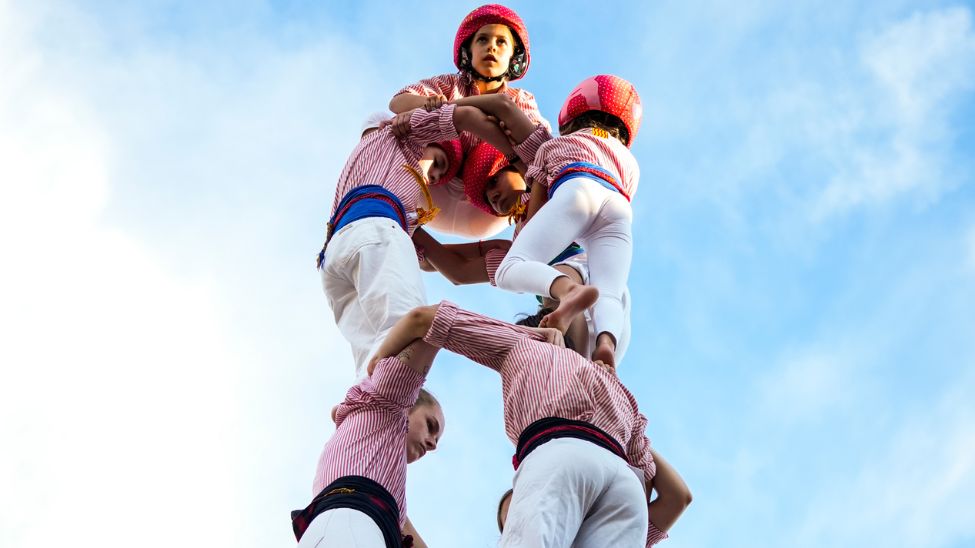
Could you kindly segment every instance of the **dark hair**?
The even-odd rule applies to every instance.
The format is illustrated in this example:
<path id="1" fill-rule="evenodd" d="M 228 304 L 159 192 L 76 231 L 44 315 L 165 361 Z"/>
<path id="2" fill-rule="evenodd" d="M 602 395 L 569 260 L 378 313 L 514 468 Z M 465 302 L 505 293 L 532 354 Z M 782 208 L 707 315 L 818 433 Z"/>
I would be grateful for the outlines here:
<path id="1" fill-rule="evenodd" d="M 629 144 L 630 136 L 625 124 L 619 117 L 601 111 L 591 110 L 583 113 L 559 127 L 559 131 L 560 135 L 567 135 L 585 128 L 593 128 L 602 129 L 620 141 L 625 145 Z"/>
<path id="2" fill-rule="evenodd" d="M 508 28 L 515 42 L 512 55 L 509 61 L 509 65 L 504 77 L 508 81 L 514 80 L 519 78 L 524 74 L 527 69 L 526 59 L 527 59 L 526 51 L 520 38 L 509 26 Z M 468 73 L 475 78 L 478 74 L 474 69 L 471 61 L 472 55 L 470 47 L 477 30 L 469 38 L 462 43 L 460 50 L 460 62 L 461 70 Z"/>
<path id="3" fill-rule="evenodd" d="M 545 307 L 541 307 L 534 315 L 522 314 L 515 323 L 522 326 L 534 328 L 539 326 L 539 324 L 544 317 L 554 311 L 552 308 Z M 568 335 L 564 334 L 563 337 L 566 348 L 575 351 L 576 347 L 573 340 Z"/>
<path id="4" fill-rule="evenodd" d="M 513 493 L 513 489 L 508 489 L 502 496 L 499 501 L 497 511 L 497 521 L 499 529 L 499 532 L 503 532 L 503 525 L 501 519 L 501 510 L 505 500 L 509 498 Z"/>

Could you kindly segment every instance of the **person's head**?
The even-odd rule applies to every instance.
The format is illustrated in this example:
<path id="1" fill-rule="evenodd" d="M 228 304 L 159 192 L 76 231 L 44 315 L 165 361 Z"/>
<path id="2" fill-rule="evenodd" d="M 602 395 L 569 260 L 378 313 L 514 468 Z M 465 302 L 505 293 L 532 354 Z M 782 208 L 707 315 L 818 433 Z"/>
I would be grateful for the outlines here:
<path id="1" fill-rule="evenodd" d="M 455 177 L 460 169 L 463 161 L 462 147 L 459 140 L 452 140 L 427 145 L 424 149 L 419 164 L 428 182 L 432 185 L 449 181 Z"/>
<path id="2" fill-rule="evenodd" d="M 552 312 L 553 312 L 553 308 L 544 307 L 540 307 L 535 314 L 521 316 L 515 323 L 522 326 L 534 328 L 538 327 L 542 319 Z M 577 347 L 575 342 L 572 338 L 569 331 L 563 334 L 563 340 L 566 348 L 575 351 Z"/>
<path id="3" fill-rule="evenodd" d="M 496 4 L 488 4 L 475 9 L 464 18 L 457 31 L 454 44 L 454 62 L 458 69 L 469 74 L 474 79 L 488 82 L 518 80 L 527 72 L 530 60 L 530 50 L 527 30 L 521 18 L 512 9 Z"/>
<path id="4" fill-rule="evenodd" d="M 363 138 L 379 129 L 383 123 L 389 120 L 394 116 L 387 111 L 378 111 L 370 114 L 364 121 L 362 125 L 360 138 Z"/>
<path id="5" fill-rule="evenodd" d="M 509 165 L 504 156 L 496 149 L 486 143 L 480 143 L 472 152 L 465 163 L 463 177 L 465 192 L 470 203 L 481 210 L 499 217 L 511 216 L 522 202 L 522 196 L 528 189 L 523 177 L 514 167 Z"/>
<path id="6" fill-rule="evenodd" d="M 558 118 L 560 135 L 566 135 L 585 128 L 593 128 L 604 131 L 610 136 L 617 137 L 626 147 L 631 147 L 640 126 L 642 118 L 642 104 L 635 88 L 630 82 L 612 75 L 598 75 L 586 79 L 573 89 L 562 106 Z"/>
<path id="7" fill-rule="evenodd" d="M 502 496 L 498 503 L 497 516 L 498 531 L 503 533 L 504 525 L 505 524 L 513 493 L 513 489 L 508 489 Z"/>
<path id="8" fill-rule="evenodd" d="M 445 420 L 440 404 L 433 395 L 424 389 L 421 389 L 418 399 L 409 412 L 408 427 L 406 439 L 407 462 L 411 463 L 421 458 L 429 451 L 435 450 L 444 430 Z"/>

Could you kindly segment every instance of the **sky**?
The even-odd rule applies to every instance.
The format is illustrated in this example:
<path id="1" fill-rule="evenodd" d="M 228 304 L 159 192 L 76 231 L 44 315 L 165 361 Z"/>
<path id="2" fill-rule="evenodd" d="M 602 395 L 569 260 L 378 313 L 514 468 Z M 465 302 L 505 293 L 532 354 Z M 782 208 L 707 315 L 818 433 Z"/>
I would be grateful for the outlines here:
<path id="1" fill-rule="evenodd" d="M 450 46 L 458 23 L 478 3 L 326 2 L 80 2 L 0 0 L 0 246 L 6 259 L 0 275 L 0 546 L 18 548 L 76 544 L 106 546 L 291 546 L 289 511 L 307 505 L 318 454 L 333 428 L 327 414 L 353 380 L 352 356 L 334 324 L 313 265 L 341 166 L 357 141 L 361 121 L 407 83 L 453 70 Z M 619 373 L 649 419 L 648 436 L 688 482 L 695 499 L 665 546 L 975 546 L 975 128 L 975 7 L 971 2 L 905 1 L 822 3 L 712 0 L 649 3 L 515 2 L 532 36 L 532 65 L 519 85 L 535 94 L 543 115 L 552 121 L 571 87 L 590 74 L 614 73 L 634 82 L 644 102 L 644 122 L 633 148 L 643 176 L 634 204 L 635 258 L 630 278 L 635 336 Z M 409 468 L 408 513 L 430 546 L 491 547 L 498 541 L 493 509 L 512 477 L 496 373 L 443 352 L 427 380 L 448 417 L 440 448 Z M 507 321 L 533 308 L 533 298 L 483 286 L 458 287 L 426 274 L 427 294 Z"/>

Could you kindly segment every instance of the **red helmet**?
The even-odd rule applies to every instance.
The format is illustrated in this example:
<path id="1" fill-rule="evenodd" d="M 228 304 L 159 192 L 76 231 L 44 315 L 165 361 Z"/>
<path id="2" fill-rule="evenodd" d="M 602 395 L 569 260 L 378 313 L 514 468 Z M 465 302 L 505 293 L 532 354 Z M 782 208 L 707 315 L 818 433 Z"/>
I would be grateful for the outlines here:
<path id="1" fill-rule="evenodd" d="M 503 154 L 489 144 L 482 142 L 476 146 L 469 155 L 465 164 L 462 177 L 466 196 L 471 203 L 478 208 L 493 215 L 501 217 L 506 216 L 497 213 L 486 200 L 485 193 L 488 182 L 504 168 L 509 165 Z"/>
<path id="2" fill-rule="evenodd" d="M 463 45 L 482 27 L 489 24 L 501 24 L 507 26 L 515 37 L 521 44 L 523 51 L 519 51 L 517 45 L 509 63 L 508 80 L 516 80 L 524 76 L 528 69 L 530 61 L 530 47 L 528 33 L 524 23 L 517 13 L 509 8 L 496 4 L 488 4 L 475 9 L 466 16 L 460 25 L 456 34 L 454 45 L 454 62 L 459 70 L 473 70 L 470 64 L 470 59 L 462 54 Z"/>
<path id="3" fill-rule="evenodd" d="M 448 166 L 445 172 L 440 178 L 439 183 L 445 183 L 456 177 L 463 163 L 463 150 L 460 140 L 454 140 L 438 142 L 433 144 L 443 149 L 446 154 L 448 161 Z"/>
<path id="4" fill-rule="evenodd" d="M 628 134 L 627 147 L 631 146 L 639 129 L 642 116 L 642 105 L 636 89 L 630 82 L 613 75 L 597 75 L 584 80 L 571 92 L 563 105 L 559 114 L 558 121 L 560 127 L 588 111 L 600 111 L 619 118 L 626 127 Z"/>

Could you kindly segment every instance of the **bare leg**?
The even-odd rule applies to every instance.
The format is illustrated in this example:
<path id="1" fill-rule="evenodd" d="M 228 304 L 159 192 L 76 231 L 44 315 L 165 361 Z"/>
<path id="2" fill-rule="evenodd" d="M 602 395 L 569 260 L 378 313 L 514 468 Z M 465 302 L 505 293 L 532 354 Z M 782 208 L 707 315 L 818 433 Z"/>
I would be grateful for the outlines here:
<path id="1" fill-rule="evenodd" d="M 598 335 L 595 347 L 592 354 L 592 361 L 602 361 L 607 365 L 615 372 L 616 365 L 615 358 L 616 342 L 612 335 L 607 332 L 603 332 Z"/>

